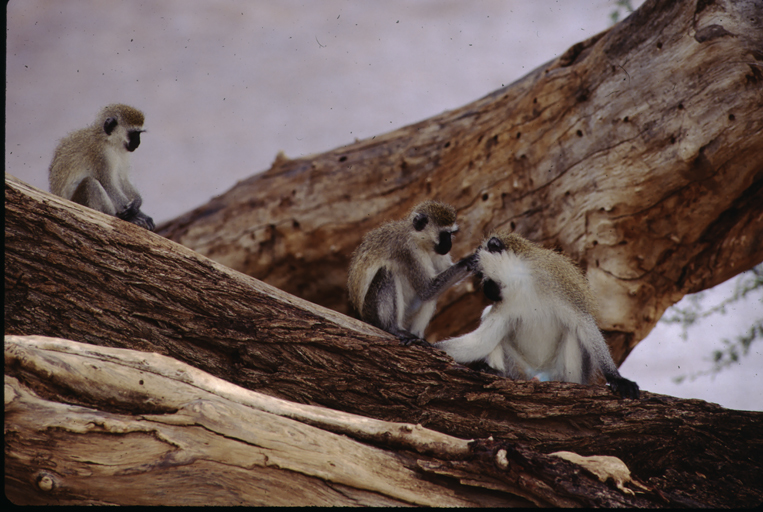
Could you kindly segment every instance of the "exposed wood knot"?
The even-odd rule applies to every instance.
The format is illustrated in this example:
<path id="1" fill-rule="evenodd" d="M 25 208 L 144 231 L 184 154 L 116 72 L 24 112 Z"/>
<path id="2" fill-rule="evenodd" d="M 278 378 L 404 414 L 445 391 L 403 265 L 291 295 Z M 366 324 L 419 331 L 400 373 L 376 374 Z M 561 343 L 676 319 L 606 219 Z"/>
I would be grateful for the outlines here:
<path id="1" fill-rule="evenodd" d="M 509 467 L 509 462 L 507 456 L 507 451 L 504 449 L 499 449 L 496 454 L 495 459 L 496 463 L 501 469 L 505 470 Z"/>
<path id="2" fill-rule="evenodd" d="M 697 42 L 702 43 L 710 41 L 721 37 L 730 36 L 735 37 L 735 35 L 727 31 L 723 26 L 716 24 L 712 24 L 697 31 L 694 37 Z"/>
<path id="3" fill-rule="evenodd" d="M 46 471 L 43 471 L 38 474 L 36 478 L 36 482 L 39 488 L 44 492 L 48 492 L 54 489 L 57 485 L 57 480 L 56 476 Z"/>

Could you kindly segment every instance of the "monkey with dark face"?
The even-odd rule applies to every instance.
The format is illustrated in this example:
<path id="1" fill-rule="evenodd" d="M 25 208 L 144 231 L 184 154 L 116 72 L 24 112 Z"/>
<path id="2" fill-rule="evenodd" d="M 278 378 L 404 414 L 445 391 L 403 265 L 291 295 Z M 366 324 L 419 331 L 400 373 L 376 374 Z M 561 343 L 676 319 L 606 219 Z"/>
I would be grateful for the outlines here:
<path id="1" fill-rule="evenodd" d="M 471 273 L 474 262 L 474 255 L 463 259 L 454 265 L 449 254 L 452 246 L 452 236 L 457 232 L 456 213 L 453 207 L 434 201 L 426 201 L 416 206 L 405 220 L 388 223 L 368 233 L 353 254 L 349 272 L 348 287 L 351 301 L 362 320 L 397 336 L 405 344 L 423 339 L 425 330 L 435 311 L 437 298 L 446 290 Z"/>
<path id="2" fill-rule="evenodd" d="M 155 227 L 152 219 L 140 211 L 142 198 L 129 180 L 129 155 L 140 145 L 140 135 L 143 131 L 144 116 L 141 111 L 123 104 L 112 104 L 102 109 L 93 125 L 69 134 L 58 145 L 49 169 L 49 182 L 52 193 L 107 214 L 117 217 L 152 231 Z"/>
<path id="3" fill-rule="evenodd" d="M 494 303 L 483 311 L 480 325 L 474 332 L 434 344 L 460 363 L 481 361 L 498 373 L 513 379 L 551 380 L 589 384 L 601 373 L 615 393 L 626 398 L 638 398 L 640 394 L 638 385 L 620 375 L 594 319 L 596 304 L 584 275 L 567 257 L 534 244 L 516 234 L 497 233 L 486 240 L 477 251 L 477 272 L 481 277 L 484 294 Z"/>

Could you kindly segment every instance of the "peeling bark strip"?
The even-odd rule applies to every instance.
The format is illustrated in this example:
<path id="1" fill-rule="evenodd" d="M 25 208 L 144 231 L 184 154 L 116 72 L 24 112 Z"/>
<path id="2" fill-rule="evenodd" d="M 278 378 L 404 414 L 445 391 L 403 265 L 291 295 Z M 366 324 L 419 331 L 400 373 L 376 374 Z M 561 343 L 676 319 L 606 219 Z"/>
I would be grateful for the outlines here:
<path id="1" fill-rule="evenodd" d="M 468 105 L 393 132 L 371 138 L 318 155 L 291 160 L 279 155 L 268 172 L 252 176 L 207 204 L 160 227 L 160 233 L 215 260 L 302 298 L 347 313 L 346 286 L 349 258 L 364 233 L 389 220 L 401 218 L 415 203 L 432 197 L 456 206 L 461 230 L 453 249 L 454 260 L 466 255 L 493 229 L 506 226 L 549 248 L 560 248 L 584 266 L 601 307 L 600 323 L 618 363 L 651 330 L 665 309 L 683 296 L 715 285 L 763 261 L 763 26 L 763 7 L 756 1 L 648 1 L 632 15 L 609 30 L 577 45 L 518 81 Z M 483 301 L 467 282 L 443 297 L 428 338 L 434 340 L 467 332 L 476 326 Z"/>
<path id="2" fill-rule="evenodd" d="M 366 324 L 292 296 L 140 228 L 38 190 L 6 176 L 5 333 L 62 337 L 95 345 L 134 349 L 166 355 L 244 388 L 301 403 L 315 404 L 386 421 L 416 424 L 463 440 L 495 438 L 469 445 L 473 458 L 464 463 L 452 448 L 443 449 L 432 432 L 429 447 L 405 433 L 385 439 L 385 445 L 419 452 L 414 469 L 457 478 L 468 486 L 493 474 L 492 483 L 479 486 L 507 491 L 532 502 L 562 505 L 581 481 L 562 468 L 563 480 L 548 483 L 549 452 L 569 451 L 582 455 L 611 455 L 623 460 L 634 477 L 660 496 L 655 504 L 726 506 L 750 506 L 763 501 L 763 413 L 727 410 L 698 400 L 681 400 L 644 391 L 641 400 L 619 400 L 606 387 L 558 383 L 516 382 L 458 367 L 440 351 L 401 346 L 395 338 Z M 96 426 L 105 421 L 103 415 L 75 407 L 95 407 L 116 415 L 114 425 L 130 425 L 147 415 L 185 414 L 194 420 L 211 410 L 169 404 L 144 392 L 150 377 L 117 378 L 110 388 L 92 385 L 104 398 L 97 404 L 83 397 L 82 374 L 116 375 L 116 369 L 96 370 L 84 363 L 68 363 L 66 375 L 42 368 L 23 355 L 6 357 L 6 373 L 42 396 L 71 408 L 40 404 L 42 419 Z M 40 433 L 16 443 L 6 434 L 6 461 L 30 443 L 34 447 L 18 457 L 27 466 L 17 469 L 22 476 L 6 479 L 6 485 L 28 485 L 32 466 L 39 489 L 55 488 L 57 479 L 44 459 L 28 455 L 51 443 L 74 459 L 90 442 L 46 423 L 17 431 Z M 148 467 L 186 467 L 186 454 L 173 452 L 152 427 L 140 426 L 115 452 L 129 454 L 148 442 L 155 457 Z M 302 413 L 286 416 L 318 428 L 355 436 L 318 417 Z M 182 382 L 205 380 L 179 363 L 166 363 L 166 374 Z M 207 481 L 190 498 L 216 496 L 221 487 Z M 133 494 L 156 481 L 144 475 L 124 487 Z M 113 460 L 94 459 L 75 470 L 106 470 Z M 261 474 L 262 490 L 290 477 Z M 157 355 L 141 354 L 131 368 L 141 371 Z M 324 492 L 312 479 L 299 480 L 308 494 Z M 373 428 L 356 439 L 376 444 Z M 587 503 L 594 504 L 601 488 L 591 488 Z M 198 457 L 204 472 L 218 464 Z M 219 484 L 226 489 L 237 489 L 240 481 L 232 477 L 231 483 Z M 356 496 L 350 489 L 332 485 L 341 495 Z M 212 387 L 219 396 L 230 396 L 219 383 Z M 115 438 L 98 434 L 89 438 L 113 443 Z M 173 431 L 172 439 L 186 439 L 182 431 Z M 105 359 L 116 364 L 124 358 L 111 356 Z M 553 464 L 572 464 L 558 459 Z"/>

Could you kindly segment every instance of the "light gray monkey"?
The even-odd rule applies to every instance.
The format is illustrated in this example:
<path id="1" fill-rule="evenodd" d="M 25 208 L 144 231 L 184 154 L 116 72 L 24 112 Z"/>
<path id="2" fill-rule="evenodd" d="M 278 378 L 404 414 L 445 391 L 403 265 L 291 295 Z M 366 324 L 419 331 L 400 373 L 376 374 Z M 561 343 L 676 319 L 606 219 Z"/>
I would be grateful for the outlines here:
<path id="1" fill-rule="evenodd" d="M 153 231 L 155 227 L 152 218 L 141 212 L 142 198 L 129 180 L 129 155 L 140 145 L 140 135 L 143 131 L 144 116 L 141 111 L 123 104 L 111 104 L 101 110 L 96 120 L 91 126 L 71 133 L 60 141 L 49 169 L 49 180 L 51 192 L 62 197 Z"/>
<path id="2" fill-rule="evenodd" d="M 482 361 L 497 373 L 515 379 L 551 380 L 591 384 L 600 371 L 615 393 L 625 398 L 638 398 L 640 393 L 637 383 L 621 377 L 594 319 L 595 302 L 584 275 L 567 257 L 536 245 L 516 234 L 498 233 L 485 240 L 477 252 L 477 271 L 481 278 L 484 294 L 494 303 L 483 311 L 480 326 L 473 332 L 436 343 L 435 347 L 445 351 L 460 363 Z"/>

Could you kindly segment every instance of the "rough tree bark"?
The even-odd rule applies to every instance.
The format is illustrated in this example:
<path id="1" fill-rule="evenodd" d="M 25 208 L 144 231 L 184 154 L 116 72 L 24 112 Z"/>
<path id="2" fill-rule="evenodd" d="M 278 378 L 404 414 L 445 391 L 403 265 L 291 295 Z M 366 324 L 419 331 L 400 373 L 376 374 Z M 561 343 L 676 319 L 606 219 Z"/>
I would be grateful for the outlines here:
<path id="1" fill-rule="evenodd" d="M 392 336 L 351 318 L 290 295 L 138 227 L 53 196 L 6 177 L 5 335 L 47 335 L 103 346 L 133 349 L 165 355 L 248 389 L 300 403 L 313 404 L 387 421 L 413 423 L 463 440 L 477 439 L 468 452 L 411 455 L 412 445 L 394 448 L 396 440 L 360 439 L 365 443 L 381 443 L 390 464 L 394 458 L 419 480 L 442 485 L 446 497 L 480 503 L 586 504 L 751 506 L 763 500 L 763 413 L 727 410 L 698 400 L 681 400 L 644 391 L 641 400 L 618 400 L 606 387 L 556 383 L 516 382 L 462 368 L 438 350 L 401 346 Z M 212 403 L 209 410 L 195 400 L 213 400 L 209 395 L 172 397 L 171 411 L 161 404 L 176 384 L 147 385 L 149 354 L 115 356 L 108 351 L 75 349 L 118 366 L 131 357 L 145 378 L 115 376 L 122 370 L 90 360 L 50 362 L 54 356 L 17 349 L 6 351 L 6 485 L 18 490 L 13 496 L 22 502 L 109 502 L 115 497 L 107 482 L 125 481 L 125 489 L 141 489 L 167 504 L 181 502 L 148 486 L 154 474 L 173 482 L 185 476 L 210 475 L 192 498 L 227 501 L 242 480 L 262 488 L 278 488 L 278 481 L 302 482 L 318 505 L 338 494 L 367 503 L 393 502 L 436 503 L 437 496 L 422 499 L 370 489 L 381 495 L 376 502 L 367 489 L 302 462 L 285 455 L 280 464 L 301 475 L 275 475 L 262 468 L 273 442 L 261 420 L 249 421 L 238 405 Z M 585 455 L 608 455 L 620 458 L 647 489 L 627 496 L 610 485 L 600 486 L 577 466 L 548 459 L 547 454 L 562 450 Z M 82 374 L 102 375 L 105 380 L 80 386 Z M 311 431 L 317 447 L 329 442 L 323 433 Z M 240 449 L 245 455 L 234 461 L 219 454 Z M 136 450 L 147 443 L 145 456 L 154 455 L 153 463 L 137 456 Z M 174 369 L 178 381 L 188 383 L 187 370 Z M 329 493 L 315 478 L 338 484 Z M 493 489 L 468 493 L 459 484 Z M 185 424 L 186 430 L 161 426 L 162 422 Z M 303 426 L 279 424 L 287 433 Z M 436 491 L 423 483 L 418 487 L 424 494 Z M 221 415 L 216 426 L 204 415 Z M 348 453 L 359 453 L 366 448 L 347 446 Z M 284 436 L 292 454 L 298 449 Z M 231 461 L 230 474 L 220 470 Z M 245 495 L 248 504 L 260 498 Z"/>
<path id="2" fill-rule="evenodd" d="M 455 205 L 462 229 L 453 249 L 455 258 L 467 254 L 494 228 L 510 228 L 550 248 L 560 248 L 582 265 L 601 304 L 600 324 L 618 363 L 651 330 L 666 308 L 685 295 L 716 285 L 763 260 L 763 64 L 763 8 L 760 1 L 701 0 L 665 1 L 649 0 L 630 17 L 605 32 L 572 47 L 568 52 L 510 85 L 468 105 L 396 131 L 313 156 L 291 160 L 280 155 L 267 172 L 249 178 L 207 204 L 160 227 L 158 232 L 215 260 L 293 294 L 341 312 L 348 312 L 345 285 L 349 257 L 363 234 L 386 220 L 401 218 L 416 202 L 433 197 Z M 434 340 L 472 330 L 484 304 L 469 282 L 440 299 L 440 312 L 431 325 L 427 339 Z"/>

